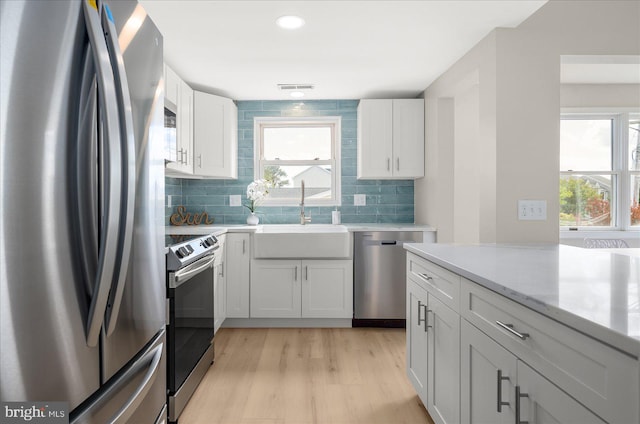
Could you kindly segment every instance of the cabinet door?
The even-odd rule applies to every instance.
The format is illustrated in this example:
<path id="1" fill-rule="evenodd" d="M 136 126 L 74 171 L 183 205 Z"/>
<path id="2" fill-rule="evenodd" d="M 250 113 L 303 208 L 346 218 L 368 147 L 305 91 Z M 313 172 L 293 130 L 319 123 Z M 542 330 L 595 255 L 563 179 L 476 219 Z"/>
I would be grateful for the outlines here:
<path id="1" fill-rule="evenodd" d="M 177 140 L 179 155 L 179 163 L 178 170 L 189 174 L 193 173 L 193 156 L 194 152 L 193 147 L 193 91 L 182 79 L 180 82 L 179 105 L 177 117 Z"/>
<path id="2" fill-rule="evenodd" d="M 427 408 L 436 424 L 456 424 L 460 422 L 460 316 L 429 292 L 428 299 L 427 325 L 428 329 L 428 398 Z"/>
<path id="3" fill-rule="evenodd" d="M 230 233 L 226 235 L 225 248 L 225 261 L 226 303 L 226 315 L 230 318 L 248 318 L 249 314 L 250 252 L 250 235 L 242 233 Z"/>
<path id="4" fill-rule="evenodd" d="M 416 178 L 424 176 L 424 103 L 423 99 L 393 99 L 393 174 L 394 178 Z"/>
<path id="5" fill-rule="evenodd" d="M 425 406 L 427 405 L 427 377 L 428 337 L 426 320 L 427 302 L 428 304 L 427 292 L 421 287 L 410 279 L 407 280 L 406 323 L 406 365 L 408 378 L 412 383 L 417 393 Z"/>
<path id="6" fill-rule="evenodd" d="M 515 400 L 519 405 L 515 422 L 534 424 L 554 424 L 558 423 L 567 424 L 602 424 L 606 423 L 563 391 L 539 374 L 523 362 L 518 361 L 517 366 L 519 398 Z"/>
<path id="7" fill-rule="evenodd" d="M 311 260 L 313 261 L 302 261 L 302 317 L 311 318 L 353 318 L 353 270 L 352 261 L 348 260 L 340 261 L 333 261 Z"/>
<path id="8" fill-rule="evenodd" d="M 225 178 L 237 178 L 237 108 L 231 99 L 195 91 L 194 96 L 194 173 L 203 176 Z"/>
<path id="9" fill-rule="evenodd" d="M 175 112 L 178 107 L 178 102 L 180 87 L 180 79 L 176 73 L 169 67 L 165 63 L 164 68 L 165 90 L 165 103 L 171 110 Z"/>
<path id="10" fill-rule="evenodd" d="M 460 392 L 461 404 L 461 424 L 488 424 L 513 423 L 515 419 L 515 384 L 517 380 L 517 358 L 485 334 L 463 319 L 461 323 L 461 388 Z"/>
<path id="11" fill-rule="evenodd" d="M 301 262 L 296 260 L 252 260 L 251 272 L 250 299 L 251 297 L 250 318 L 301 318 L 301 286 L 300 282 L 302 277 Z"/>
<path id="12" fill-rule="evenodd" d="M 217 255 L 214 261 L 214 271 L 213 269 L 214 277 L 214 287 L 213 291 L 214 295 L 214 335 L 218 331 L 222 323 L 222 318 L 220 314 L 219 304 L 220 284 L 220 278 L 222 259 Z"/>
<path id="13" fill-rule="evenodd" d="M 392 176 L 392 99 L 364 99 L 359 102 L 358 111 L 357 167 L 357 177 L 361 179 L 372 178 L 387 178 Z"/>

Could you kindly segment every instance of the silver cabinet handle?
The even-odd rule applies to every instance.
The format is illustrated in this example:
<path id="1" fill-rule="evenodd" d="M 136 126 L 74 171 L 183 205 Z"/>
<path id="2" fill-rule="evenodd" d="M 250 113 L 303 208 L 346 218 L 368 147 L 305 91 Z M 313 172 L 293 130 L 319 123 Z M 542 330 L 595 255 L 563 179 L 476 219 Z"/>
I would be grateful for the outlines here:
<path id="1" fill-rule="evenodd" d="M 502 382 L 505 380 L 509 381 L 510 380 L 508 376 L 503 376 L 502 374 L 502 370 L 498 369 L 500 370 L 497 370 L 497 412 L 500 413 L 502 412 L 502 406 L 509 406 L 510 403 L 507 401 L 502 401 Z"/>
<path id="2" fill-rule="evenodd" d="M 186 148 L 184 151 L 184 158 L 185 156 L 184 163 L 186 165 L 188 165 L 189 161 L 188 160 L 188 151 Z"/>
<path id="3" fill-rule="evenodd" d="M 224 262 L 222 262 L 221 265 L 221 271 L 220 276 L 223 277 L 224 277 Z"/>
<path id="4" fill-rule="evenodd" d="M 244 255 L 246 251 L 245 249 L 245 245 L 246 241 L 244 239 L 242 242 L 242 252 Z"/>
<path id="5" fill-rule="evenodd" d="M 400 169 L 400 161 L 399 157 L 395 160 L 397 161 L 397 165 L 396 168 L 398 172 Z"/>
<path id="6" fill-rule="evenodd" d="M 433 279 L 434 278 L 430 276 L 425 273 L 419 273 L 418 275 L 425 279 L 429 281 L 432 281 Z"/>
<path id="7" fill-rule="evenodd" d="M 390 171 L 390 158 L 387 158 L 387 170 Z"/>
<path id="8" fill-rule="evenodd" d="M 425 324 L 425 332 L 427 331 L 426 322 L 426 312 L 425 314 L 425 318 L 421 318 L 421 310 L 424 305 L 426 310 L 426 305 L 424 304 L 419 300 L 418 301 L 418 319 L 417 326 L 420 326 L 423 321 Z"/>
<path id="9" fill-rule="evenodd" d="M 308 266 L 305 266 L 305 280 L 309 281 L 308 280 Z"/>
<path id="10" fill-rule="evenodd" d="M 433 311 L 429 309 L 427 309 L 427 305 L 423 305 L 425 306 L 425 331 L 426 333 L 428 328 L 433 328 L 433 326 L 429 324 L 428 316 L 429 312 L 432 312 L 433 314 Z"/>
<path id="11" fill-rule="evenodd" d="M 295 270 L 294 277 L 294 281 L 297 281 L 298 277 L 298 268 L 296 265 Z"/>
<path id="12" fill-rule="evenodd" d="M 522 393 L 519 386 L 516 386 L 515 389 L 515 423 L 518 424 L 528 424 L 528 421 L 521 421 L 520 417 L 521 409 L 521 404 L 520 399 L 523 398 L 527 398 L 530 396 L 526 393 Z"/>
<path id="13" fill-rule="evenodd" d="M 202 154 L 200 154 L 199 156 L 198 154 L 199 164 L 199 168 L 202 168 Z"/>
<path id="14" fill-rule="evenodd" d="M 513 329 L 513 324 L 507 324 L 503 323 L 500 321 L 496 321 L 497 326 L 498 325 L 510 333 L 514 335 L 522 340 L 525 340 L 530 337 L 530 334 L 526 333 L 521 333 Z"/>

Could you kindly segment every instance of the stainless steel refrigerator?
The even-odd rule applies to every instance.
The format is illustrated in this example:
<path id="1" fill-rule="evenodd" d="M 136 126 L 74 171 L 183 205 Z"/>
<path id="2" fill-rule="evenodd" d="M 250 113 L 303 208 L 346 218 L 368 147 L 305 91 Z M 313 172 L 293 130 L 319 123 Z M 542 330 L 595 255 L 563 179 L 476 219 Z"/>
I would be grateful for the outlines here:
<path id="1" fill-rule="evenodd" d="M 2 1 L 0 5 L 1 48 L 0 159 L 0 400 L 8 401 L 68 402 L 71 422 L 107 423 L 112 422 L 151 423 L 162 422 L 166 400 L 164 218 L 162 36 L 136 0 Z"/>

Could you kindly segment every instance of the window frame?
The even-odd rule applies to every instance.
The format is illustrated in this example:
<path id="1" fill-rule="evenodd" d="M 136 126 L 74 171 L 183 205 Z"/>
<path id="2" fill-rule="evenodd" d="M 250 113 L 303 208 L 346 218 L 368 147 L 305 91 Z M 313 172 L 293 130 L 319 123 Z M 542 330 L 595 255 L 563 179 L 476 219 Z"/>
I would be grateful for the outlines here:
<path id="1" fill-rule="evenodd" d="M 305 198 L 305 206 L 341 206 L 341 116 L 318 116 L 316 117 L 254 117 L 254 179 L 263 179 L 265 166 L 304 166 L 331 165 L 331 198 L 323 199 Z M 325 160 L 264 160 L 264 128 L 277 128 L 300 127 L 300 126 L 317 127 L 331 127 L 331 159 Z M 300 202 L 296 199 L 271 198 L 267 196 L 262 205 L 267 206 L 298 206 Z"/>
<path id="2" fill-rule="evenodd" d="M 631 204 L 630 181 L 632 175 L 637 175 L 639 171 L 632 171 L 628 163 L 629 145 L 629 122 L 632 115 L 640 114 L 640 110 L 633 108 L 561 108 L 560 120 L 580 119 L 585 120 L 612 119 L 612 148 L 611 169 L 603 171 L 575 170 L 560 170 L 558 182 L 562 176 L 599 175 L 612 175 L 612 194 L 614 201 L 610 203 L 613 226 L 559 226 L 561 233 L 566 234 L 577 232 L 583 234 L 592 231 L 601 234 L 606 232 L 625 231 L 640 231 L 640 226 L 631 226 L 629 208 Z"/>

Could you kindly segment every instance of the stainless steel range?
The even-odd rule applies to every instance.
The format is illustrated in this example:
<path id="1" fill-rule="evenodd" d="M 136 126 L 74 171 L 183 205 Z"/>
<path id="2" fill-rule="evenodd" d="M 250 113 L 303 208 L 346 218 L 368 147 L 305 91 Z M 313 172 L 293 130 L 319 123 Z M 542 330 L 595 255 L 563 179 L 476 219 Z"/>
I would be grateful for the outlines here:
<path id="1" fill-rule="evenodd" d="M 169 421 L 175 423 L 214 359 L 214 288 L 213 267 L 215 252 L 219 247 L 218 241 L 214 235 L 194 237 L 169 246 L 166 258 L 167 266 L 167 292 L 168 312 L 167 322 L 168 356 L 168 393 Z"/>

